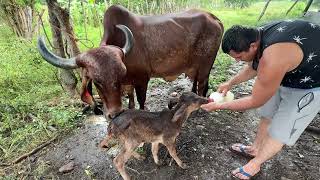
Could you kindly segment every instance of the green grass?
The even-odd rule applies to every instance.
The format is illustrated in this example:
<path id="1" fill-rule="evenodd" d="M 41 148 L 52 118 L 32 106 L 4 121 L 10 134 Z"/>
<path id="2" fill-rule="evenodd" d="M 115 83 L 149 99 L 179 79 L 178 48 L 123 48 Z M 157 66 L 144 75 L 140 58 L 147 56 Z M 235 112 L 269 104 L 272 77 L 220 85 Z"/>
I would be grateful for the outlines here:
<path id="1" fill-rule="evenodd" d="M 44 141 L 49 139 L 56 134 L 72 129 L 80 122 L 80 103 L 70 102 L 70 98 L 65 94 L 57 82 L 55 74 L 57 70 L 41 59 L 40 55 L 37 52 L 35 42 L 29 42 L 15 37 L 8 27 L 2 25 L 0 28 L 0 121 L 0 162 L 8 162 L 35 147 Z M 247 8 L 241 9 L 236 9 L 226 8 L 213 3 L 205 5 L 205 2 L 212 2 L 203 0 L 201 2 L 202 8 L 211 12 L 220 18 L 224 24 L 225 30 L 234 24 L 238 24 L 254 26 L 270 21 L 278 19 L 294 18 L 300 15 L 304 7 L 304 3 L 300 1 L 286 18 L 285 13 L 292 3 L 292 1 L 271 1 L 266 13 L 259 23 L 257 19 L 264 5 L 264 2 L 258 2 Z M 97 48 L 103 32 L 102 27 L 94 27 L 89 23 L 87 31 L 88 41 L 82 39 L 86 38 L 80 11 L 73 11 L 74 26 L 75 34 L 80 39 L 79 47 L 83 51 L 93 46 Z M 209 85 L 211 90 L 215 90 L 218 84 L 228 79 L 227 71 L 233 60 L 228 56 L 219 52 L 215 65 L 214 73 L 210 75 Z M 164 81 L 158 80 L 153 80 L 149 87 L 160 85 Z M 46 21 L 46 28 L 50 38 L 50 29 Z M 103 7 L 99 7 L 100 18 Z"/>
<path id="2" fill-rule="evenodd" d="M 254 4 L 247 8 L 241 9 L 234 9 L 226 8 L 212 9 L 211 12 L 217 16 L 223 23 L 226 29 L 230 27 L 235 24 L 239 24 L 252 26 L 256 26 L 270 21 L 275 20 L 294 18 L 301 16 L 303 10 L 305 6 L 304 2 L 297 3 L 293 10 L 286 17 L 286 11 L 289 9 L 293 2 L 291 1 L 271 1 L 264 15 L 260 21 L 257 20 L 266 2 L 259 2 Z"/>
<path id="3" fill-rule="evenodd" d="M 70 104 L 68 98 L 62 90 L 56 79 L 55 74 L 56 69 L 51 66 L 43 60 L 37 52 L 35 43 L 26 41 L 22 39 L 18 39 L 5 27 L 0 29 L 0 60 L 0 68 L 1 70 L 0 77 L 0 157 L 1 161 L 7 161 L 12 159 L 33 148 L 42 142 L 61 132 L 74 126 L 77 119 L 77 115 L 79 111 L 79 104 Z"/>

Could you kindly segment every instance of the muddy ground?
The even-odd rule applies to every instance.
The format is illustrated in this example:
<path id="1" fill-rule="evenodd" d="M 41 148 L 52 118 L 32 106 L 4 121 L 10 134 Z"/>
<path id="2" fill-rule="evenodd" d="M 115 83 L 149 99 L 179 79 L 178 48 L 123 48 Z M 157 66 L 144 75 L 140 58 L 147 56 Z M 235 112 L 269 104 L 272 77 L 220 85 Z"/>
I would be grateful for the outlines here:
<path id="1" fill-rule="evenodd" d="M 145 144 L 144 149 L 146 153 L 146 159 L 142 161 L 132 159 L 126 164 L 127 170 L 133 179 L 142 180 L 149 179 L 160 180 L 170 180 L 201 179 L 205 180 L 218 179 L 232 179 L 231 174 L 232 170 L 246 163 L 247 159 L 235 155 L 227 150 L 230 144 L 239 142 L 248 143 L 253 140 L 256 127 L 259 121 L 258 116 L 255 110 L 243 112 L 222 111 L 210 113 L 202 111 L 194 112 L 191 116 L 185 123 L 181 133 L 177 140 L 177 148 L 179 153 L 179 157 L 190 167 L 186 170 L 181 170 L 174 161 L 170 164 L 171 159 L 163 145 L 160 149 L 159 156 L 164 162 L 164 165 L 159 167 L 153 162 L 150 149 L 150 144 Z M 107 151 L 98 148 L 97 145 L 105 135 L 107 124 L 106 120 L 101 116 L 88 115 L 85 123 L 75 131 L 51 145 L 40 153 L 35 155 L 24 162 L 29 172 L 23 178 L 30 179 L 72 179 L 76 180 L 89 179 L 97 179 L 120 180 L 121 177 L 112 164 L 112 160 L 117 151 L 117 145 Z M 262 167 L 261 171 L 254 179 L 296 180 L 305 179 L 316 180 L 320 179 L 320 136 L 306 132 L 301 137 L 295 146 L 291 147 L 285 147 L 282 152 L 273 159 L 269 161 Z M 146 106 L 151 111 L 157 111 L 166 107 L 168 98 L 172 92 L 178 92 L 189 91 L 192 85 L 189 80 L 182 76 L 174 82 L 168 83 L 162 83 L 154 85 L 148 89 Z M 237 97 L 245 96 L 249 91 L 252 82 L 236 87 L 233 91 Z M 74 162 L 75 166 L 71 172 L 63 174 L 58 171 L 60 167 L 69 162 Z M 238 70 L 234 64 L 229 71 L 230 74 L 234 74 Z M 319 127 L 320 118 L 319 115 L 312 125 Z"/>

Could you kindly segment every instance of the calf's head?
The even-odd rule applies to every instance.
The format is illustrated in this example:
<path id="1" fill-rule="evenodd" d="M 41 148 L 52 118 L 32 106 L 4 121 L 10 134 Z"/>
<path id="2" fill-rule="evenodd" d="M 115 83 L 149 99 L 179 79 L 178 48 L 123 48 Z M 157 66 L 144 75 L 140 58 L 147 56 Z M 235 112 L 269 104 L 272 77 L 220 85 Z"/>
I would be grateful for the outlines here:
<path id="1" fill-rule="evenodd" d="M 42 37 L 38 39 L 38 49 L 43 58 L 48 62 L 53 65 L 60 68 L 69 69 L 82 68 L 82 82 L 81 99 L 85 102 L 91 105 L 94 105 L 91 89 L 91 82 L 95 85 L 98 93 L 103 103 L 105 109 L 106 115 L 112 118 L 117 114 L 122 111 L 121 94 L 121 83 L 127 72 L 126 67 L 123 62 L 124 57 L 131 49 L 133 45 L 133 35 L 129 28 L 123 25 L 117 25 L 116 28 L 118 28 L 124 32 L 126 39 L 125 44 L 123 48 L 111 45 L 103 46 L 89 50 L 69 59 L 62 58 L 57 56 L 48 50 Z"/>
<path id="2" fill-rule="evenodd" d="M 172 120 L 174 122 L 181 120 L 183 121 L 184 120 L 194 111 L 199 109 L 202 104 L 204 104 L 208 103 L 208 99 L 203 97 L 201 97 L 192 92 L 185 92 L 178 98 L 170 99 L 168 106 L 170 110 L 171 109 L 174 107 L 175 114 Z"/>

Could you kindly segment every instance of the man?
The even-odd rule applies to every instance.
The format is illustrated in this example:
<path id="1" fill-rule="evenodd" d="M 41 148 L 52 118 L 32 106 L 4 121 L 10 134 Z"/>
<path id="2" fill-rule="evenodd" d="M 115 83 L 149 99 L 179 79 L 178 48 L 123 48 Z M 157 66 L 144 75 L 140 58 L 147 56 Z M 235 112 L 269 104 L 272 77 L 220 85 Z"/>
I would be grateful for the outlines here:
<path id="1" fill-rule="evenodd" d="M 234 26 L 226 31 L 222 43 L 222 48 L 223 52 L 228 54 L 237 61 L 244 61 L 248 63 L 239 73 L 228 81 L 219 86 L 218 91 L 225 94 L 232 86 L 248 80 L 257 77 L 253 86 L 251 95 L 249 96 L 225 103 L 218 103 L 212 102 L 202 106 L 202 108 L 208 111 L 213 111 L 218 109 L 243 110 L 261 107 L 260 110 L 261 119 L 255 139 L 252 145 L 235 144 L 230 147 L 232 151 L 244 154 L 253 158 L 245 165 L 233 171 L 232 174 L 239 179 L 248 179 L 258 173 L 262 164 L 266 161 L 274 156 L 281 150 L 284 145 L 294 145 L 298 138 L 320 110 L 320 26 L 301 20 L 293 20 L 270 23 L 260 28 L 251 28 L 240 26 Z"/>

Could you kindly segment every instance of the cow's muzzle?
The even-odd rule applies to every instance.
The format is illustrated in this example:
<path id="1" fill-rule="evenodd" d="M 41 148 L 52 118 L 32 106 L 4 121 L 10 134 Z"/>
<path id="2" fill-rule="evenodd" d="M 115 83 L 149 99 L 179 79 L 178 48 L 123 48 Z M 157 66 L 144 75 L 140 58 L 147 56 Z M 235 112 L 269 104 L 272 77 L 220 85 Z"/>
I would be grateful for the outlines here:
<path id="1" fill-rule="evenodd" d="M 121 111 L 114 113 L 110 113 L 108 114 L 108 118 L 112 120 L 113 119 L 114 119 L 124 112 L 124 110 L 121 110 Z"/>

